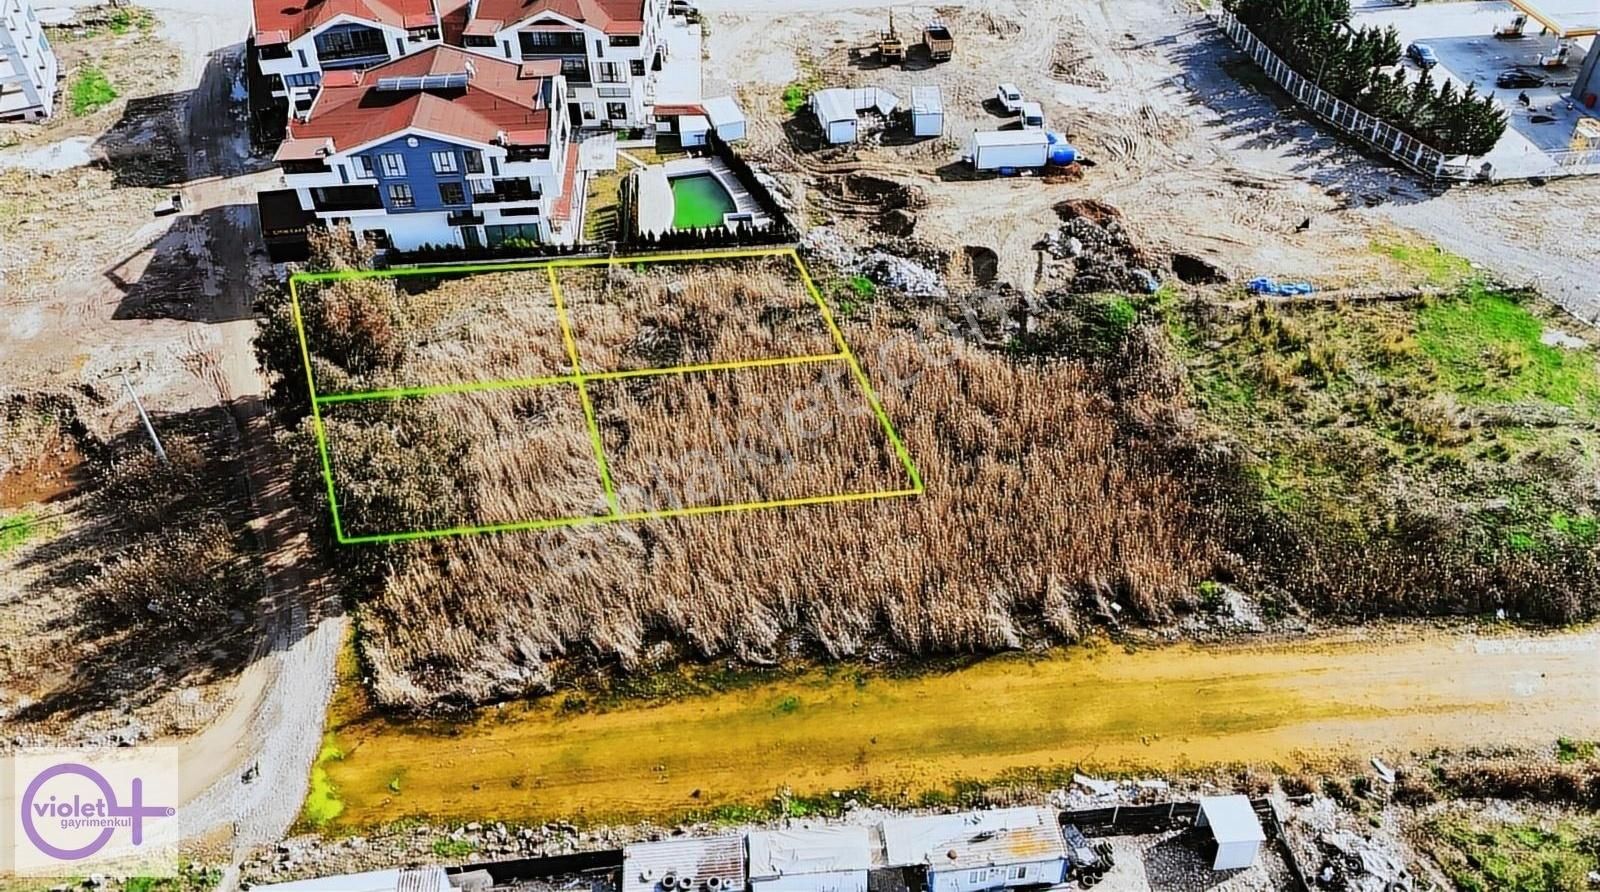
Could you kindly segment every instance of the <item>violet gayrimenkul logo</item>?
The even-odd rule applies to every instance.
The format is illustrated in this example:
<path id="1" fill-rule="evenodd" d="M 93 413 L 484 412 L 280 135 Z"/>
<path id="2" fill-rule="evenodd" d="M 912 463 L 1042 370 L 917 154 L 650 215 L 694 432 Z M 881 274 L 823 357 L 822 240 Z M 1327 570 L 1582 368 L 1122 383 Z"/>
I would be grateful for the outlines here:
<path id="1" fill-rule="evenodd" d="M 15 760 L 14 817 L 18 822 L 13 851 L 14 869 L 20 874 L 47 874 L 52 869 L 76 872 L 90 866 L 140 865 L 139 870 L 160 870 L 176 838 L 173 827 L 162 833 L 160 825 L 175 823 L 177 790 L 174 754 L 158 747 L 143 750 L 22 755 Z"/>

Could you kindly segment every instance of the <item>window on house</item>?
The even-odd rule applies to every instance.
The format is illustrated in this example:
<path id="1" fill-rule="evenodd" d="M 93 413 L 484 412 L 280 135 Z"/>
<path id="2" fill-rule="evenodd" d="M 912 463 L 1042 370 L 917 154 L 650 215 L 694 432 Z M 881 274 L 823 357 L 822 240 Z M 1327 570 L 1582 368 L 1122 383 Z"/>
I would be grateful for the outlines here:
<path id="1" fill-rule="evenodd" d="M 1026 878 L 1028 871 L 1027 866 L 1023 865 L 1011 867 L 1008 874 L 1008 880 L 1015 881 L 1022 880 Z"/>
<path id="2" fill-rule="evenodd" d="M 986 871 L 982 870 L 974 870 L 969 873 L 968 883 L 974 885 L 979 884 L 984 882 L 986 878 Z"/>
<path id="3" fill-rule="evenodd" d="M 486 225 L 484 229 L 486 240 L 491 247 L 497 247 L 508 242 L 538 243 L 540 241 L 539 224 L 535 223 L 524 224 Z"/>
<path id="4" fill-rule="evenodd" d="M 351 158 L 354 171 L 358 177 L 367 178 L 372 178 L 374 175 L 370 157 L 363 155 L 356 155 Z"/>
<path id="5" fill-rule="evenodd" d="M 641 77 L 645 75 L 645 63 L 643 59 L 630 60 L 630 68 L 632 76 L 637 77 Z"/>
<path id="6" fill-rule="evenodd" d="M 618 102 L 610 102 L 606 104 L 608 118 L 613 120 L 624 119 L 628 117 L 628 111 L 626 103 Z"/>
<path id="7" fill-rule="evenodd" d="M 439 184 L 439 192 L 442 203 L 448 205 L 460 205 L 466 203 L 463 185 L 458 182 L 445 182 Z"/>
<path id="8" fill-rule="evenodd" d="M 433 167 L 436 173 L 457 173 L 459 169 L 456 153 L 452 151 L 436 151 L 431 153 Z"/>
<path id="9" fill-rule="evenodd" d="M 406 175 L 406 170 L 403 156 L 397 153 L 385 153 L 379 156 L 384 177 L 402 177 Z"/>
<path id="10" fill-rule="evenodd" d="M 616 62 L 600 62 L 600 83 L 621 83 L 623 79 L 621 63 Z"/>
<path id="11" fill-rule="evenodd" d="M 283 79 L 285 84 L 289 87 L 301 87 L 316 86 L 320 81 L 320 72 L 306 72 L 286 75 Z"/>
<path id="12" fill-rule="evenodd" d="M 591 77 L 587 59 L 579 57 L 580 58 L 562 58 L 561 63 L 561 73 L 568 81 L 578 83 L 587 83 L 591 82 Z"/>
<path id="13" fill-rule="evenodd" d="M 411 187 L 406 184 L 390 184 L 389 189 L 390 206 L 396 208 L 411 208 L 415 206 L 413 193 Z"/>
<path id="14" fill-rule="evenodd" d="M 474 149 L 464 150 L 465 165 L 466 171 L 470 174 L 481 174 L 484 170 L 483 157 L 480 151 Z"/>
<path id="15" fill-rule="evenodd" d="M 391 247 L 390 237 L 386 229 L 371 229 L 362 231 L 362 235 L 374 248 L 385 249 Z"/>

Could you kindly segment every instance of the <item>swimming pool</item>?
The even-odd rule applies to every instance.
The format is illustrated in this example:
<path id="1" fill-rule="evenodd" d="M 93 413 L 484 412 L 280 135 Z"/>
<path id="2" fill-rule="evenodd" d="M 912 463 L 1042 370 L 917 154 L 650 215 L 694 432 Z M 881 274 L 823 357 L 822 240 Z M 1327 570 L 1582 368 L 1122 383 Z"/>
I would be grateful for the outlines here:
<path id="1" fill-rule="evenodd" d="M 673 226 L 677 229 L 703 228 L 722 226 L 724 214 L 733 213 L 737 209 L 732 197 L 716 176 L 710 173 L 698 173 L 673 178 L 669 181 L 674 200 Z"/>

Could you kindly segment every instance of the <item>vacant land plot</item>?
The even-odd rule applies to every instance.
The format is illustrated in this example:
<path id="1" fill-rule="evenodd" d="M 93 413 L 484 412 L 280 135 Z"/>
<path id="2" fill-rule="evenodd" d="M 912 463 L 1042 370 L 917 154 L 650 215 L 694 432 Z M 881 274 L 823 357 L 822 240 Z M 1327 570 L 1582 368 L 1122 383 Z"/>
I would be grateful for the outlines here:
<path id="1" fill-rule="evenodd" d="M 590 386 L 611 473 L 623 512 L 643 512 L 712 505 L 787 501 L 831 493 L 867 496 L 887 492 L 915 493 L 917 484 L 892 448 L 873 409 L 842 359 L 827 362 L 596 382 Z"/>
<path id="2" fill-rule="evenodd" d="M 789 254 L 736 261 L 633 264 L 563 269 L 559 279 L 584 369 L 599 371 L 655 368 L 837 353 L 840 349 Z"/>
<path id="3" fill-rule="evenodd" d="M 583 260 L 498 267 L 309 274 L 291 281 L 293 316 L 310 384 L 313 421 L 336 538 L 347 543 L 537 529 L 672 515 L 919 494 L 915 467 L 793 251 L 759 251 L 614 263 Z M 606 432 L 596 420 L 595 401 L 603 398 Z"/>

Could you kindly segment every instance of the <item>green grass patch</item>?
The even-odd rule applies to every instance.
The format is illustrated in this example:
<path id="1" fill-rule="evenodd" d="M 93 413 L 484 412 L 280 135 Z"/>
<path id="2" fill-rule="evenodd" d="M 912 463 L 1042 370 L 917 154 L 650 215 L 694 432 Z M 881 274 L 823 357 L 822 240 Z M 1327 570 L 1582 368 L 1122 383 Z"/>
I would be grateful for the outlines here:
<path id="1" fill-rule="evenodd" d="M 477 847 L 472 841 L 465 839 L 454 839 L 446 837 L 433 840 L 431 847 L 432 853 L 437 857 L 444 859 L 459 859 L 467 857 L 477 851 Z"/>
<path id="2" fill-rule="evenodd" d="M 1590 819 L 1511 822 L 1497 821 L 1476 815 L 1448 815 L 1433 819 L 1428 825 L 1432 854 L 1456 887 L 1464 892 L 1580 892 L 1588 888 L 1587 874 L 1597 867 L 1596 855 L 1600 848 L 1600 822 Z"/>
<path id="3" fill-rule="evenodd" d="M 154 15 L 147 10 L 136 7 L 123 7 L 115 10 L 107 23 L 108 30 L 115 35 L 123 35 L 135 30 L 147 30 L 155 24 Z"/>
<path id="4" fill-rule="evenodd" d="M 69 106 L 72 114 L 78 116 L 90 114 L 112 103 L 119 94 L 102 71 L 92 66 L 85 66 L 78 71 L 71 83 L 69 90 Z"/>
<path id="5" fill-rule="evenodd" d="M 1471 285 L 1461 296 L 1427 305 L 1418 314 L 1416 339 L 1424 354 L 1433 360 L 1441 386 L 1474 401 L 1507 403 L 1540 400 L 1562 406 L 1591 408 L 1600 403 L 1600 387 L 1591 350 L 1576 351 L 1542 343 L 1545 324 L 1530 312 L 1516 296 Z"/>
<path id="6" fill-rule="evenodd" d="M 342 760 L 346 754 L 336 742 L 333 733 L 324 735 L 324 741 L 313 766 L 309 792 L 302 811 L 302 822 L 316 828 L 321 828 L 338 818 L 345 808 L 345 803 L 329 777 L 327 766 L 330 762 Z"/>
<path id="7" fill-rule="evenodd" d="M 41 527 L 34 515 L 27 512 L 21 512 L 0 519 L 0 556 L 9 553 L 41 533 Z"/>
<path id="8" fill-rule="evenodd" d="M 1380 239 L 1373 242 L 1372 247 L 1375 252 L 1393 260 L 1406 270 L 1425 279 L 1430 284 L 1442 287 L 1455 286 L 1472 277 L 1474 272 L 1469 261 L 1431 244 L 1422 244 Z"/>
<path id="9" fill-rule="evenodd" d="M 1593 760 L 1600 752 L 1600 742 L 1562 737 L 1557 740 L 1556 751 L 1558 761 L 1567 764 Z"/>

